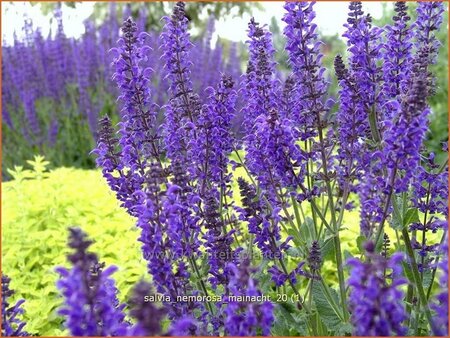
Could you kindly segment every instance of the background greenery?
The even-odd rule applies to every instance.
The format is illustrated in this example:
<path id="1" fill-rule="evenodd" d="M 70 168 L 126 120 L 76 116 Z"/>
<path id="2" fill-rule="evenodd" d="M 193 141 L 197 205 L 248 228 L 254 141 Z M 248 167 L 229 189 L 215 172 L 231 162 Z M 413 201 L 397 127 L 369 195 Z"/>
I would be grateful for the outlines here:
<path id="1" fill-rule="evenodd" d="M 68 168 L 60 168 L 50 173 L 44 171 L 47 164 L 42 158 L 29 162 L 30 170 L 17 167 L 11 173 L 14 177 L 14 181 L 2 184 L 2 271 L 12 278 L 11 287 L 16 290 L 15 298 L 25 298 L 25 319 L 28 323 L 26 328 L 28 332 L 46 336 L 61 335 L 61 320 L 55 311 L 60 301 L 55 283 L 59 276 L 54 270 L 57 265 L 67 265 L 65 256 L 68 251 L 66 245 L 69 226 L 80 226 L 95 242 L 92 249 L 99 254 L 101 260 L 109 264 L 116 264 L 120 269 L 114 276 L 121 291 L 119 298 L 124 300 L 132 284 L 144 275 L 145 265 L 141 257 L 137 230 L 133 225 L 133 221 L 119 205 L 98 170 L 84 170 Z"/>

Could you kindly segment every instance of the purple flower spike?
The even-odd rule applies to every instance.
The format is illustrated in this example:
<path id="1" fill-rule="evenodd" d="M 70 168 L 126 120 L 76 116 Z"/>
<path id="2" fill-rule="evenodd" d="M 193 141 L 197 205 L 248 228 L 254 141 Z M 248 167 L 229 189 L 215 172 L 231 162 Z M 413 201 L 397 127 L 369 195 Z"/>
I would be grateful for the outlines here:
<path id="1" fill-rule="evenodd" d="M 168 103 L 165 107 L 164 140 L 168 158 L 182 166 L 184 171 L 188 172 L 195 177 L 197 169 L 187 164 L 191 162 L 191 158 L 196 156 L 195 142 L 197 138 L 196 123 L 201 111 L 201 102 L 199 97 L 193 91 L 193 86 L 191 78 L 191 69 L 192 63 L 189 58 L 189 52 L 192 46 L 189 38 L 188 29 L 188 21 L 185 11 L 185 4 L 181 2 L 177 2 L 170 17 L 164 17 L 166 23 L 161 38 L 161 48 L 163 51 L 162 58 L 165 63 L 165 72 L 170 84 L 170 99 Z"/>
<path id="2" fill-rule="evenodd" d="M 139 281 L 133 288 L 131 298 L 129 302 L 131 308 L 129 313 L 131 317 L 135 318 L 137 322 L 136 324 L 129 328 L 127 335 L 132 336 L 151 336 L 160 335 L 162 330 L 161 326 L 161 322 L 165 316 L 166 312 L 163 308 L 158 308 L 153 302 L 146 300 L 152 293 L 151 285 L 144 281 Z"/>
<path id="3" fill-rule="evenodd" d="M 418 2 L 417 11 L 416 30 L 415 28 L 416 46 L 417 50 L 421 50 L 426 49 L 429 53 L 428 61 L 432 64 L 436 62 L 437 54 L 441 44 L 435 35 L 435 32 L 439 30 L 443 20 L 442 15 L 445 11 L 444 6 L 444 2 L 438 1 L 431 2 Z"/>
<path id="4" fill-rule="evenodd" d="M 194 153 L 198 168 L 198 174 L 196 175 L 200 180 L 201 189 L 205 188 L 207 184 L 215 184 L 219 187 L 226 189 L 230 179 L 228 172 L 228 158 L 233 149 L 234 142 L 234 138 L 231 132 L 231 122 L 233 118 L 235 110 L 236 93 L 233 89 L 234 83 L 232 79 L 226 75 L 222 75 L 222 79 L 216 89 L 210 88 L 209 103 L 202 108 L 198 121 L 197 138 Z"/>
<path id="5" fill-rule="evenodd" d="M 324 96 L 328 85 L 324 77 L 325 68 L 322 67 L 321 60 L 323 56 L 320 52 L 320 47 L 322 42 L 318 40 L 317 26 L 313 21 L 315 17 L 314 6 L 314 2 L 309 3 L 305 2 L 286 2 L 284 7 L 287 12 L 282 20 L 287 24 L 284 30 L 284 34 L 287 40 L 286 47 L 289 57 L 289 61 L 294 75 L 295 85 L 293 94 L 297 100 L 297 108 L 294 107 L 292 114 L 292 119 L 296 127 L 300 128 L 300 139 L 305 140 L 317 136 L 318 119 L 320 114 L 324 114 L 327 110 L 324 100 Z"/>
<path id="6" fill-rule="evenodd" d="M 21 299 L 15 305 L 11 306 L 8 300 L 15 292 L 9 288 L 9 284 L 11 280 L 8 276 L 2 274 L 2 325 L 1 330 L 2 336 L 29 336 L 30 334 L 23 330 L 26 323 L 22 321 L 19 317 L 25 312 L 21 307 L 25 300 Z"/>
<path id="7" fill-rule="evenodd" d="M 268 301 L 257 302 L 245 299 L 248 298 L 261 296 L 261 292 L 257 289 L 257 283 L 252 277 L 253 270 L 250 266 L 249 260 L 244 260 L 238 266 L 230 262 L 229 267 L 231 271 L 231 278 L 229 283 L 230 295 L 234 297 L 226 297 L 227 306 L 225 310 L 226 315 L 225 328 L 227 335 L 234 336 L 249 336 L 262 335 L 266 336 L 270 335 L 270 329 L 274 320 L 272 303 Z M 240 298 L 241 296 L 242 300 L 235 300 L 234 296 Z"/>
<path id="8" fill-rule="evenodd" d="M 394 24 L 386 27 L 386 42 L 383 46 L 383 78 L 384 82 L 383 86 L 383 90 L 386 100 L 394 99 L 400 94 L 405 92 L 407 81 L 411 71 L 412 55 L 411 51 L 413 46 L 412 41 L 412 31 L 409 24 L 410 18 L 407 13 L 408 7 L 406 3 L 400 1 L 395 3 L 395 14 L 393 18 Z"/>
<path id="9" fill-rule="evenodd" d="M 348 284 L 350 288 L 349 307 L 352 314 L 351 321 L 354 327 L 354 335 L 361 336 L 386 336 L 397 335 L 401 336 L 406 334 L 407 330 L 403 323 L 407 318 L 403 300 L 403 293 L 400 289 L 401 285 L 406 284 L 406 280 L 400 277 L 402 273 L 402 268 L 400 263 L 404 257 L 399 252 L 388 259 L 374 252 L 374 247 L 373 243 L 369 242 L 365 244 L 367 253 L 366 255 L 367 261 L 365 262 L 355 258 L 348 260 L 347 264 L 351 266 L 351 272 Z M 386 271 L 388 271 L 392 280 L 389 284 L 387 280 Z"/>
<path id="10" fill-rule="evenodd" d="M 337 78 L 341 88 L 339 92 L 340 104 L 336 117 L 338 132 L 339 147 L 338 158 L 342 163 L 338 168 L 338 177 L 341 185 L 350 184 L 356 179 L 360 179 L 362 172 L 363 157 L 365 150 L 365 145 L 363 140 L 369 133 L 369 126 L 365 107 L 358 98 L 357 82 L 354 76 L 346 68 L 341 56 L 337 55 L 334 64 Z"/>
<path id="11" fill-rule="evenodd" d="M 114 265 L 104 269 L 105 263 L 99 263 L 96 254 L 87 251 L 93 242 L 87 238 L 86 234 L 78 228 L 69 228 L 69 247 L 75 251 L 67 256 L 72 266 L 71 270 L 61 267 L 56 269 L 60 276 L 57 286 L 65 300 L 58 313 L 66 318 L 65 327 L 75 336 L 121 336 L 125 334 L 128 326 L 123 311 L 125 304 L 119 304 L 117 297 L 118 292 L 114 280 L 110 277 L 117 269 Z"/>
<path id="12" fill-rule="evenodd" d="M 220 216 L 219 210 L 218 195 L 217 191 L 211 190 L 205 199 L 204 204 L 204 222 L 207 232 L 205 236 L 204 235 L 206 250 L 208 254 L 211 278 L 209 279 L 213 288 L 215 288 L 219 285 L 227 286 L 229 279 L 229 272 L 227 268 L 227 264 L 234 261 L 235 256 L 231 246 L 233 242 L 233 236 L 234 231 L 226 232 L 225 225 Z"/>
<path id="13" fill-rule="evenodd" d="M 192 104 L 190 101 L 193 94 L 193 87 L 191 79 L 191 73 L 190 69 L 193 63 L 189 59 L 189 52 L 192 47 L 187 30 L 189 21 L 185 13 L 185 4 L 182 2 L 177 2 L 174 7 L 171 17 L 164 17 L 166 24 L 161 35 L 161 48 L 163 52 L 162 58 L 164 59 L 166 72 L 170 82 L 170 89 L 175 106 L 181 110 L 183 116 L 188 116 L 192 123 L 196 118 L 190 108 Z"/>
<path id="14" fill-rule="evenodd" d="M 355 75 L 360 93 L 362 101 L 366 106 L 371 108 L 380 101 L 377 95 L 377 88 L 382 79 L 381 68 L 377 63 L 381 58 L 381 49 L 383 45 L 381 42 L 382 29 L 372 25 L 372 19 L 369 14 L 365 15 L 363 11 L 361 2 L 351 2 L 349 6 L 349 13 L 347 23 L 344 25 L 347 29 L 343 36 L 348 39 L 347 43 L 350 56 L 350 71 Z M 382 121 L 382 116 L 378 116 L 378 121 Z"/>
<path id="15" fill-rule="evenodd" d="M 261 115 L 267 115 L 270 110 L 277 108 L 277 81 L 274 80 L 275 70 L 274 54 L 275 52 L 273 47 L 270 32 L 264 26 L 262 27 L 252 18 L 248 26 L 248 30 L 249 60 L 246 74 L 244 75 L 243 90 L 242 96 L 246 98 L 247 102 L 243 109 L 244 119 L 244 126 L 247 134 L 251 133 L 252 127 L 256 118 Z M 249 139 L 248 143 L 252 143 Z"/>
<path id="16" fill-rule="evenodd" d="M 141 64 L 147 60 L 150 47 L 144 43 L 148 35 L 147 33 L 141 33 L 137 35 L 137 27 L 130 17 L 124 23 L 122 27 L 123 36 L 119 41 L 119 47 L 113 49 L 116 55 L 113 64 L 115 67 L 115 72 L 113 76 L 121 92 L 119 99 L 123 104 L 122 115 L 120 144 L 122 148 L 122 160 L 126 166 L 130 168 L 135 175 L 142 177 L 145 170 L 145 160 L 141 156 L 145 156 L 159 160 L 160 156 L 160 148 L 157 137 L 155 134 L 155 124 L 156 114 L 154 105 L 151 101 L 151 98 L 149 86 L 152 69 L 146 68 L 141 68 Z"/>
<path id="17" fill-rule="evenodd" d="M 386 166 L 388 170 L 388 176 L 387 189 L 395 189 L 395 193 L 408 191 L 409 184 L 412 176 L 419 164 L 421 146 L 426 134 L 428 121 L 427 117 L 430 111 L 427 107 L 426 99 L 427 97 L 427 83 L 423 73 L 413 73 L 414 79 L 411 86 L 408 91 L 405 102 L 401 105 L 396 101 L 392 101 L 389 106 L 393 114 L 392 120 L 387 120 L 385 123 L 386 130 L 383 136 L 385 146 L 383 150 L 386 161 Z M 393 181 L 397 174 L 399 177 Z"/>
<path id="18" fill-rule="evenodd" d="M 114 134 L 114 130 L 111 124 L 111 120 L 106 116 L 99 120 L 99 136 L 97 146 L 93 151 L 97 156 L 96 162 L 97 166 L 102 168 L 103 175 L 111 189 L 115 192 L 118 199 L 122 202 L 121 206 L 123 206 L 131 215 L 135 215 L 133 208 L 136 199 L 134 195 L 135 190 L 140 187 L 140 179 L 131 172 L 125 173 L 124 169 L 124 165 L 121 160 L 121 153 L 118 146 L 119 141 Z"/>

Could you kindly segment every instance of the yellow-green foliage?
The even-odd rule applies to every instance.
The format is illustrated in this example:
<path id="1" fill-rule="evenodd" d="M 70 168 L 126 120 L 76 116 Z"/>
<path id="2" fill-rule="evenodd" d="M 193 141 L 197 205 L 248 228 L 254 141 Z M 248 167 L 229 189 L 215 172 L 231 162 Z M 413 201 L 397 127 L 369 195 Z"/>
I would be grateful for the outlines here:
<path id="1" fill-rule="evenodd" d="M 11 172 L 16 180 L 2 184 L 2 271 L 12 278 L 11 286 L 16 292 L 15 299 L 24 298 L 25 319 L 28 323 L 26 327 L 28 332 L 46 336 L 63 334 L 60 317 L 56 313 L 57 307 L 61 302 L 55 284 L 59 276 L 54 271 L 55 266 L 67 264 L 65 255 L 68 253 L 66 245 L 69 226 L 79 226 L 88 233 L 90 237 L 96 241 L 92 248 L 107 264 L 116 264 L 120 270 L 114 275 L 120 291 L 119 299 L 124 300 L 131 286 L 145 274 L 146 265 L 141 256 L 138 239 L 138 233 L 133 220 L 119 205 L 115 197 L 106 184 L 99 170 L 84 170 L 65 168 L 57 169 L 49 173 L 44 172 L 46 163 L 39 157 L 34 162 L 30 162 L 34 169 L 27 170 L 17 167 Z"/>

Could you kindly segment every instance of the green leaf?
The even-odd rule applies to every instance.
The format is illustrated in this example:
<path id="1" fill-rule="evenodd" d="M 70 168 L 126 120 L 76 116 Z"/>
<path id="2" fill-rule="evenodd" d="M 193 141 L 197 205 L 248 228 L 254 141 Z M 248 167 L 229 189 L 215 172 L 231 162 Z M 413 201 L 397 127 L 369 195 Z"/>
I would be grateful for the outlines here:
<path id="1" fill-rule="evenodd" d="M 403 217 L 403 226 L 407 226 L 413 223 L 418 222 L 419 222 L 419 216 L 418 209 L 416 208 L 411 208 L 409 209 L 408 209 Z"/>
<path id="2" fill-rule="evenodd" d="M 298 258 L 303 256 L 301 251 L 300 248 L 296 247 L 291 247 L 286 250 L 286 253 L 288 256 Z"/>
<path id="3" fill-rule="evenodd" d="M 288 235 L 292 236 L 293 240 L 295 244 L 298 248 L 302 247 L 302 242 L 299 235 L 298 231 L 294 230 L 296 229 L 289 228 L 287 229 Z"/>
<path id="4" fill-rule="evenodd" d="M 311 217 L 306 217 L 305 222 L 301 224 L 299 231 L 301 236 L 303 240 L 304 241 L 308 243 L 313 242 L 311 241 L 315 239 L 315 232 L 314 223 Z"/>
<path id="5" fill-rule="evenodd" d="M 330 304 L 328 298 L 325 294 L 324 287 L 320 282 L 314 282 L 312 287 L 312 291 L 313 299 L 317 309 L 320 318 L 329 331 L 336 331 L 342 322 L 341 318 L 336 312 L 334 308 Z M 333 289 L 329 288 L 331 297 L 335 304 L 339 304 L 339 300 L 337 292 Z"/>
<path id="6" fill-rule="evenodd" d="M 294 305 L 290 303 L 279 303 L 275 308 L 275 318 L 277 318 L 273 326 L 272 331 L 272 335 L 277 336 L 303 336 L 307 335 L 307 328 L 306 319 L 303 315 L 296 319 L 293 314 L 297 312 L 297 311 Z"/>
<path id="7" fill-rule="evenodd" d="M 321 251 L 324 262 L 326 260 L 330 260 L 335 261 L 334 246 L 333 236 L 328 238 L 323 241 L 323 245 L 321 242 Z"/>
<path id="8" fill-rule="evenodd" d="M 353 330 L 353 326 L 349 323 L 341 323 L 339 326 L 337 331 L 336 332 L 336 336 L 351 336 Z"/>
<path id="9" fill-rule="evenodd" d="M 407 278 L 413 285 L 415 284 L 413 276 L 410 265 L 408 263 L 404 262 L 402 262 L 402 265 L 404 274 Z"/>

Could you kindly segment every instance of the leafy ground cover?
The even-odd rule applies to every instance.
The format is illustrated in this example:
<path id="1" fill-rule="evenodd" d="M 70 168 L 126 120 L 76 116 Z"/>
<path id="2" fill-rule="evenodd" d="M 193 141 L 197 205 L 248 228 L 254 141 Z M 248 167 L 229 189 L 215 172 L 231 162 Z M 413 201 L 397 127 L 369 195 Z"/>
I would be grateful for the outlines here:
<path id="1" fill-rule="evenodd" d="M 11 288 L 17 291 L 14 297 L 27 299 L 24 306 L 28 332 L 35 333 L 45 336 L 62 334 L 61 318 L 56 314 L 56 309 L 61 303 L 55 284 L 59 276 L 53 269 L 58 265 L 66 265 L 66 253 L 67 228 L 74 225 L 82 227 L 95 242 L 93 246 L 107 264 L 114 264 L 120 267 L 116 275 L 118 286 L 122 291 L 120 297 L 126 297 L 130 287 L 145 274 L 145 264 L 140 262 L 142 258 L 137 240 L 138 234 L 131 218 L 118 205 L 114 196 L 101 178 L 101 171 L 66 168 L 60 168 L 48 173 L 43 172 L 45 162 L 39 159 L 33 163 L 34 170 L 22 170 L 18 168 L 11 173 L 16 180 L 2 184 L 2 255 L 3 271 L 12 278 Z"/>

